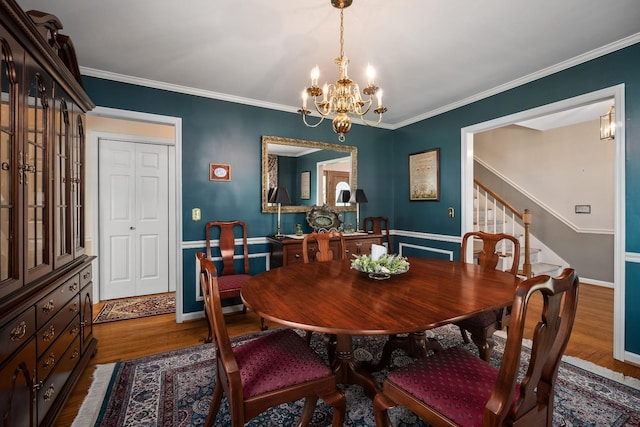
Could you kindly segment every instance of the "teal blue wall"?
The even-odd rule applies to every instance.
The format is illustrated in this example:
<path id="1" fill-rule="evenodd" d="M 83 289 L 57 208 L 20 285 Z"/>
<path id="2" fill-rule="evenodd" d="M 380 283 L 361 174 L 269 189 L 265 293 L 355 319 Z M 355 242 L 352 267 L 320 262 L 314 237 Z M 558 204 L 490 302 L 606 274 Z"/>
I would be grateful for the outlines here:
<path id="1" fill-rule="evenodd" d="M 626 251 L 638 254 L 640 250 L 640 43 L 627 48 L 445 113 L 397 130 L 394 134 L 394 209 L 393 228 L 439 234 L 461 236 L 461 221 L 448 219 L 447 208 L 452 206 L 459 213 L 461 204 L 461 128 L 616 85 L 625 83 L 626 191 Z M 441 197 L 439 202 L 410 202 L 408 196 L 407 158 L 409 153 L 440 147 L 441 163 Z M 640 319 L 640 265 L 628 263 L 626 271 L 626 328 L 635 327 Z M 626 335 L 625 349 L 633 353 L 640 354 L 640 334 L 628 329 Z M 394 237 L 394 245 L 407 240 L 400 237 Z M 437 247 L 438 242 L 430 242 L 429 246 Z"/>
<path id="2" fill-rule="evenodd" d="M 361 205 L 361 217 L 384 215 L 390 218 L 394 229 L 459 237 L 461 232 L 460 216 L 449 220 L 447 210 L 450 206 L 460 213 L 461 201 L 461 155 L 460 128 L 623 83 L 626 87 L 626 251 L 640 254 L 640 43 L 627 48 L 521 86 L 394 131 L 354 125 L 348 134 L 346 144 L 358 146 L 358 186 L 365 189 L 369 202 Z M 296 114 L 254 107 L 88 77 L 82 77 L 85 88 L 96 105 L 114 108 L 181 117 L 183 130 L 183 241 L 204 241 L 204 221 L 192 222 L 190 212 L 193 207 L 201 207 L 203 219 L 244 219 L 249 225 L 249 237 L 260 237 L 275 232 L 276 215 L 260 213 L 260 147 L 262 134 L 335 143 L 337 139 L 328 122 L 315 129 L 305 128 Z M 432 148 L 440 148 L 441 172 L 440 202 L 410 202 L 408 195 L 408 154 Z M 637 324 L 640 317 L 640 266 L 628 264 L 626 271 L 626 319 L 628 327 Z M 184 312 L 200 311 L 201 307 L 193 294 L 195 250 L 184 250 L 184 262 L 184 289 Z M 228 163 L 232 166 L 232 182 L 210 182 L 208 178 L 209 162 Z M 304 223 L 304 214 L 282 214 L 282 229 L 291 233 L 295 223 Z M 640 355 L 640 334 L 626 333 L 626 350 Z M 455 244 L 433 240 L 430 246 L 458 252 Z M 415 242 L 415 238 L 396 236 L 393 244 Z M 251 251 L 265 251 L 267 248 L 255 247 Z M 251 269 L 264 269 L 257 262 Z M 429 96 L 427 87 L 423 96 Z"/>

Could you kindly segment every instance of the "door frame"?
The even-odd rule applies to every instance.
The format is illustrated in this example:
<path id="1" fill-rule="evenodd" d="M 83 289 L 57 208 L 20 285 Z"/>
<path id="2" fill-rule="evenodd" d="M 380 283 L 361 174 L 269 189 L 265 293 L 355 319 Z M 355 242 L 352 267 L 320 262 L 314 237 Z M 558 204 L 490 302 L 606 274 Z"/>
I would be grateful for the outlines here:
<path id="1" fill-rule="evenodd" d="M 123 140 L 144 142 L 162 143 L 169 146 L 168 170 L 169 179 L 169 288 L 176 292 L 176 323 L 182 323 L 184 319 L 183 302 L 182 227 L 182 119 L 178 117 L 166 116 L 102 107 L 96 107 L 87 114 L 95 116 L 173 126 L 175 136 L 173 140 L 120 134 L 107 132 L 88 132 L 87 141 L 87 154 L 88 188 L 87 195 L 89 199 L 86 203 L 91 206 L 92 214 L 90 219 L 92 239 L 88 237 L 91 242 L 92 253 L 98 257 L 94 264 L 94 271 L 99 272 L 94 275 L 94 293 L 96 302 L 100 301 L 99 281 L 95 279 L 100 277 L 99 270 L 99 223 L 98 170 L 99 166 L 98 145 L 100 139 Z"/>
<path id="2" fill-rule="evenodd" d="M 620 84 L 564 100 L 462 128 L 461 135 L 461 236 L 473 229 L 473 180 L 474 134 L 517 123 L 523 121 L 604 100 L 613 98 L 615 106 L 615 117 L 616 123 L 614 172 L 615 176 L 614 203 L 614 301 L 613 358 L 625 362 L 625 205 L 625 88 L 625 84 Z"/>

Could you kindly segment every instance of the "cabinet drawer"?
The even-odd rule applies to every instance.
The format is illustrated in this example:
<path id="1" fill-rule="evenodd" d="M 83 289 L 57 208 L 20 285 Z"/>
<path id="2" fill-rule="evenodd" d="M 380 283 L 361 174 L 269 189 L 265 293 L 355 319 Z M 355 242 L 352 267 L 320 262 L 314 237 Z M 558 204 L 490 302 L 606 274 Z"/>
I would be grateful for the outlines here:
<path id="1" fill-rule="evenodd" d="M 59 336 L 55 341 L 39 358 L 37 368 L 37 381 L 43 381 L 52 372 L 54 368 L 60 361 L 62 356 L 66 351 L 73 340 L 79 335 L 80 329 L 80 316 L 76 316 L 75 318 Z"/>
<path id="2" fill-rule="evenodd" d="M 371 246 L 372 242 L 368 240 L 362 241 L 356 240 L 354 241 L 347 241 L 346 248 L 347 246 L 347 258 L 350 259 L 352 258 L 352 255 L 356 255 L 371 254 Z"/>
<path id="3" fill-rule="evenodd" d="M 70 301 L 60 310 L 58 312 L 54 318 L 37 332 L 37 341 L 38 357 L 42 356 L 45 351 L 52 345 L 57 338 L 71 321 L 80 311 L 80 303 L 78 294 L 76 294 L 74 298 Z"/>
<path id="4" fill-rule="evenodd" d="M 37 328 L 40 328 L 57 314 L 58 310 L 77 294 L 80 289 L 79 282 L 79 275 L 76 274 L 67 280 L 38 302 L 36 308 L 36 318 Z"/>
<path id="5" fill-rule="evenodd" d="M 30 338 L 35 333 L 35 311 L 34 307 L 30 307 L 30 308 L 15 318 L 13 319 L 0 329 L 0 361 L 2 361 L 16 350 Z"/>
<path id="6" fill-rule="evenodd" d="M 38 424 L 41 424 L 49 409 L 54 402 L 61 394 L 63 388 L 68 378 L 80 359 L 80 338 L 76 337 L 72 344 L 64 354 L 47 379 L 42 385 L 37 394 L 37 402 Z"/>
<path id="7" fill-rule="evenodd" d="M 286 260 L 284 265 L 290 265 L 304 262 L 303 258 L 302 249 L 301 245 L 296 245 L 295 247 L 291 247 L 287 248 L 286 253 Z"/>
<path id="8" fill-rule="evenodd" d="M 87 267 L 82 270 L 79 274 L 80 285 L 80 289 L 84 288 L 85 285 L 92 281 L 92 265 L 88 265 Z"/>

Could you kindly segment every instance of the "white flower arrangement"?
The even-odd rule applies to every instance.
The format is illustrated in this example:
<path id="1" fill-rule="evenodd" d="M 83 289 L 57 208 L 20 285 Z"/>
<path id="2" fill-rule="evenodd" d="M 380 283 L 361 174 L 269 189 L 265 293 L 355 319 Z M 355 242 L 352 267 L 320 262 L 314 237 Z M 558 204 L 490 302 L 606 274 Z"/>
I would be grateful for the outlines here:
<path id="1" fill-rule="evenodd" d="M 351 263 L 351 268 L 363 272 L 373 274 L 383 274 L 394 275 L 404 273 L 409 270 L 409 263 L 406 258 L 399 255 L 385 254 L 376 260 L 372 260 L 371 255 L 366 255 L 355 256 Z"/>

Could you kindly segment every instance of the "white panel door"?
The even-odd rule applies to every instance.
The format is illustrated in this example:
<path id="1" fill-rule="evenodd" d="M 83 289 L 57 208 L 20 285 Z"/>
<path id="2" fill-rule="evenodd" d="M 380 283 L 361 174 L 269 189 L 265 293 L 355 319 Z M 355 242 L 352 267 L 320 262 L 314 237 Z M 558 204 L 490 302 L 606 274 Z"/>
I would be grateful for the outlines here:
<path id="1" fill-rule="evenodd" d="M 101 262 L 100 299 L 109 299 L 165 292 L 169 292 L 168 269 L 168 146 L 99 139 L 99 158 L 100 252 Z"/>

